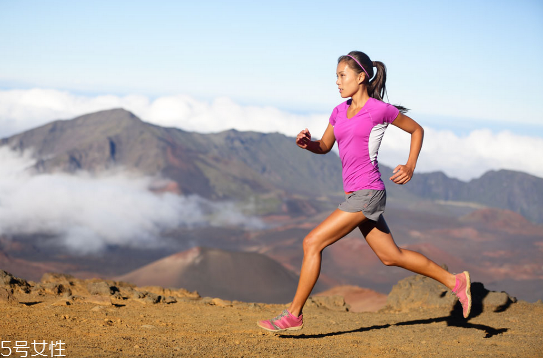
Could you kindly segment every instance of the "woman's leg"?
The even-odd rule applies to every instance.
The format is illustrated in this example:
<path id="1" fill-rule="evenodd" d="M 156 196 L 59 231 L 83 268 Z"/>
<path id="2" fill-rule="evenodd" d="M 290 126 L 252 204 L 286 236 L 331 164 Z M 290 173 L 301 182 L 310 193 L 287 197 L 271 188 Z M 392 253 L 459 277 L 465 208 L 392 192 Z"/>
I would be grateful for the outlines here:
<path id="1" fill-rule="evenodd" d="M 368 221 L 362 212 L 351 213 L 336 209 L 333 213 L 307 235 L 303 242 L 304 256 L 298 286 L 295 296 L 289 310 L 295 316 L 299 316 L 306 301 L 319 277 L 321 265 L 321 254 L 323 249 L 337 241 L 348 234 L 364 221 Z"/>
<path id="2" fill-rule="evenodd" d="M 359 227 L 368 244 L 384 264 L 390 266 L 398 266 L 419 274 L 421 274 L 439 281 L 451 290 L 454 289 L 456 282 L 455 276 L 444 269 L 423 255 L 413 251 L 400 248 L 396 245 L 389 229 L 382 214 L 378 222 L 374 221 L 368 220 L 360 224 Z"/>

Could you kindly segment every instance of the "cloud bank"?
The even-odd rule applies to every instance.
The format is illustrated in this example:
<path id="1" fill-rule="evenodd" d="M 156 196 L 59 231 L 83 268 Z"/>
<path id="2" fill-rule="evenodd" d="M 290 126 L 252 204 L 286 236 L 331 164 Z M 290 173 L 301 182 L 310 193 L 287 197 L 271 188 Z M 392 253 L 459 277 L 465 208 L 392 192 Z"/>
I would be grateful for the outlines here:
<path id="1" fill-rule="evenodd" d="M 147 97 L 139 95 L 130 95 L 122 97 L 110 95 L 90 97 L 76 95 L 66 92 L 49 89 L 32 89 L 30 90 L 16 90 L 0 91 L 0 137 L 4 137 L 39 126 L 56 119 L 70 119 L 74 117 L 102 110 L 122 107 L 134 113 L 144 121 L 166 127 L 175 127 L 190 131 L 205 133 L 215 133 L 234 128 L 241 131 L 278 132 L 293 136 L 306 127 L 316 127 L 320 136 L 327 127 L 328 115 L 323 114 L 311 115 L 298 115 L 282 111 L 273 107 L 242 106 L 225 97 L 218 98 L 209 103 L 197 100 L 189 96 L 184 95 L 166 96 L 151 100 Z"/>
<path id="2" fill-rule="evenodd" d="M 467 181 L 478 177 L 490 170 L 506 169 L 520 171 L 542 177 L 543 166 L 543 142 L 541 137 L 533 137 L 517 135 L 507 131 L 495 133 L 487 129 L 474 130 L 468 136 L 459 136 L 450 131 L 440 130 L 425 127 L 424 143 L 420 154 L 416 171 L 420 172 L 441 171 L 445 172 L 448 176 Z M 404 164 L 408 158 L 410 143 L 410 135 L 393 126 L 389 126 L 383 139 L 379 155 L 379 161 L 393 167 L 399 164 Z"/>
<path id="3" fill-rule="evenodd" d="M 213 203 L 196 195 L 180 196 L 170 193 L 155 194 L 148 190 L 161 178 L 138 177 L 124 173 L 114 172 L 106 173 L 97 177 L 84 172 L 74 175 L 60 173 L 33 175 L 24 170 L 34 164 L 30 151 L 21 155 L 0 146 L 0 234 L 26 234 L 43 233 L 55 236 L 53 244 L 62 246 L 72 253 L 82 255 L 99 253 L 110 245 L 145 248 L 167 245 L 160 237 L 162 231 L 178 227 L 213 226 L 233 225 L 254 228 L 263 228 L 262 222 L 256 218 L 245 216 L 233 203 L 225 202 Z"/>
<path id="4" fill-rule="evenodd" d="M 327 128 L 329 113 L 304 115 L 285 112 L 273 107 L 242 106 L 227 98 L 218 98 L 211 102 L 200 101 L 185 95 L 164 96 L 154 99 L 139 95 L 117 96 L 112 95 L 96 96 L 82 96 L 51 89 L 32 89 L 0 91 L 0 138 L 39 126 L 56 119 L 70 119 L 77 116 L 101 110 L 121 107 L 133 112 L 143 120 L 158 125 L 203 133 L 212 133 L 234 128 L 241 131 L 278 132 L 293 137 L 302 129 L 308 128 L 315 139 L 319 138 Z M 518 135 L 505 130 L 497 133 L 486 129 L 474 130 L 467 135 L 456 135 L 451 131 L 426 128 L 425 138 L 417 169 L 420 172 L 443 171 L 449 176 L 464 180 L 476 179 L 488 170 L 507 169 L 522 171 L 541 177 L 543 169 L 542 148 L 542 132 L 531 136 Z M 392 166 L 405 163 L 409 152 L 410 136 L 391 125 L 383 140 L 379 158 L 380 162 Z"/>

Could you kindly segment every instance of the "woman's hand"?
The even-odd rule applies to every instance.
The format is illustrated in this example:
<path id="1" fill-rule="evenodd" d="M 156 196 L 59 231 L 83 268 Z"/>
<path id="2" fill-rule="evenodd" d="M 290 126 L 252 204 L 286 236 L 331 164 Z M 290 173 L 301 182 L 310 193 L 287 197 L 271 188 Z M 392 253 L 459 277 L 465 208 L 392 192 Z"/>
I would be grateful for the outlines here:
<path id="1" fill-rule="evenodd" d="M 410 153 L 406 165 L 399 165 L 393 170 L 394 175 L 390 179 L 395 183 L 401 185 L 405 184 L 411 180 L 422 145 L 424 134 L 424 130 L 419 124 L 409 117 L 401 113 L 399 114 L 392 124 L 405 131 L 406 132 L 411 134 Z"/>
<path id="2" fill-rule="evenodd" d="M 406 165 L 398 165 L 393 171 L 394 175 L 390 177 L 390 180 L 397 184 L 402 185 L 410 181 L 413 175 L 414 169 L 416 169 Z"/>
<path id="3" fill-rule="evenodd" d="M 300 148 L 305 149 L 309 146 L 308 145 L 311 141 L 311 135 L 308 129 L 306 128 L 307 129 L 301 131 L 297 136 L 296 139 L 296 143 Z"/>

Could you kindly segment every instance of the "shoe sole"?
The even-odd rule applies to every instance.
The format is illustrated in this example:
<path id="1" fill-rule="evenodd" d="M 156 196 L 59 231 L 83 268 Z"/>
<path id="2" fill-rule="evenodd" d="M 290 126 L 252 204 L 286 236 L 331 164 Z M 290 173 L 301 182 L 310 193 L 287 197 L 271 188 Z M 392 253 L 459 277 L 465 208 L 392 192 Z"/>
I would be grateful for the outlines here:
<path id="1" fill-rule="evenodd" d="M 466 317 L 464 314 L 464 318 L 468 318 L 468 317 L 470 314 L 472 302 L 471 293 L 471 286 L 470 275 L 468 271 L 464 271 L 463 273 L 465 274 L 466 280 L 466 286 L 465 293 L 467 297 L 468 303 L 468 308 Z"/>
<path id="2" fill-rule="evenodd" d="M 275 333 L 279 332 L 290 331 L 295 331 L 300 330 L 303 328 L 303 324 L 300 326 L 295 327 L 291 327 L 283 329 L 276 330 L 270 329 L 266 327 L 261 326 L 258 322 L 257 325 L 261 328 L 270 332 L 275 332 Z"/>

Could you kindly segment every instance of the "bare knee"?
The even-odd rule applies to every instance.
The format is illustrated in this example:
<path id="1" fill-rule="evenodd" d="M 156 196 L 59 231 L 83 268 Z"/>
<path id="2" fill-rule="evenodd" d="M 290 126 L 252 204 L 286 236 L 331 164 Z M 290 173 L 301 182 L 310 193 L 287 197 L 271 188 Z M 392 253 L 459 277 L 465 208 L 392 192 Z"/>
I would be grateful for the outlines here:
<path id="1" fill-rule="evenodd" d="M 321 242 L 317 236 L 310 233 L 310 234 L 305 237 L 303 241 L 303 249 L 305 254 L 320 253 L 323 249 L 321 246 Z"/>
<path id="2" fill-rule="evenodd" d="M 402 257 L 402 252 L 397 252 L 399 253 L 395 253 L 384 255 L 379 256 L 379 258 L 384 265 L 389 266 L 399 266 L 401 265 Z"/>
<path id="3" fill-rule="evenodd" d="M 397 266 L 397 265 L 396 261 L 388 258 L 380 258 L 381 262 L 386 266 Z"/>

